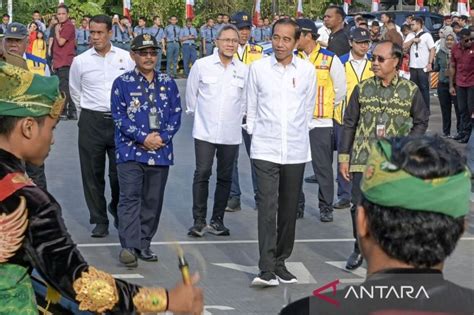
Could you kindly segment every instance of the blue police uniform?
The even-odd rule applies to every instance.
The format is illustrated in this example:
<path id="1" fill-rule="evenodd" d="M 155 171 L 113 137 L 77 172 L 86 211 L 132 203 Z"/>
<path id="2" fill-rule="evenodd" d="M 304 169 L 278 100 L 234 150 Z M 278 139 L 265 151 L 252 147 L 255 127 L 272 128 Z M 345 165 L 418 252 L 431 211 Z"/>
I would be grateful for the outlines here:
<path id="1" fill-rule="evenodd" d="M 184 26 L 186 27 L 181 28 L 180 35 L 180 39 L 182 44 L 183 66 L 186 77 L 189 75 L 190 67 L 197 59 L 196 40 L 198 36 L 196 28 L 190 27 Z M 186 37 L 191 35 L 194 36 L 194 39 L 182 40 L 185 36 Z"/>
<path id="2" fill-rule="evenodd" d="M 161 67 L 162 55 L 162 49 L 163 49 L 162 45 L 162 41 L 165 35 L 164 29 L 162 27 L 158 27 L 154 24 L 149 30 L 150 34 L 155 38 L 157 42 L 159 47 L 158 50 L 157 63 L 155 69 L 156 71 L 160 71 Z"/>
<path id="3" fill-rule="evenodd" d="M 114 46 L 127 50 L 127 51 L 131 49 L 129 47 L 130 37 L 128 31 L 126 27 L 125 26 L 123 32 L 118 24 L 113 24 L 112 27 L 112 36 L 111 41 Z"/>
<path id="4" fill-rule="evenodd" d="M 89 40 L 90 34 L 89 30 L 81 28 L 77 28 L 79 29 L 76 29 L 76 42 L 77 46 L 76 50 L 76 54 L 79 55 L 85 51 L 89 49 Z"/>
<path id="5" fill-rule="evenodd" d="M 205 42 L 205 46 L 203 52 L 204 56 L 212 55 L 214 47 L 214 40 L 216 39 L 218 31 L 216 27 L 210 27 L 206 25 L 202 28 L 201 33 L 202 40 L 203 38 Z"/>
<path id="6" fill-rule="evenodd" d="M 179 26 L 170 24 L 165 29 L 165 35 L 166 43 L 167 63 L 166 70 L 168 75 L 173 76 L 177 76 L 178 58 L 180 50 L 179 41 L 179 36 L 181 28 Z"/>
<path id="7" fill-rule="evenodd" d="M 137 26 L 134 27 L 133 31 L 137 36 L 140 35 L 147 34 L 151 34 L 150 30 L 148 29 L 150 28 L 145 27 L 141 27 L 137 25 Z"/>
<path id="8" fill-rule="evenodd" d="M 253 41 L 257 43 L 262 42 L 268 40 L 268 36 L 267 29 L 264 27 L 257 27 L 252 31 L 252 35 Z"/>

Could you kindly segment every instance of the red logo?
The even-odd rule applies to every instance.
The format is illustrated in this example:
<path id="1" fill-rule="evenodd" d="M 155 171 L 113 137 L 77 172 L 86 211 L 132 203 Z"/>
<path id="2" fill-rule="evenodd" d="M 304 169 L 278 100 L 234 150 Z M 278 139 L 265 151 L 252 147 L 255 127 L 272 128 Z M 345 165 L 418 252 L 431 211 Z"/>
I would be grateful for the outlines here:
<path id="1" fill-rule="evenodd" d="M 313 291 L 313 295 L 316 297 L 321 299 L 336 306 L 339 306 L 339 301 L 336 300 L 329 297 L 325 295 L 320 294 L 329 288 L 332 288 L 332 296 L 336 296 L 336 288 L 339 283 L 339 282 L 338 278 L 337 280 L 331 282 Z"/>

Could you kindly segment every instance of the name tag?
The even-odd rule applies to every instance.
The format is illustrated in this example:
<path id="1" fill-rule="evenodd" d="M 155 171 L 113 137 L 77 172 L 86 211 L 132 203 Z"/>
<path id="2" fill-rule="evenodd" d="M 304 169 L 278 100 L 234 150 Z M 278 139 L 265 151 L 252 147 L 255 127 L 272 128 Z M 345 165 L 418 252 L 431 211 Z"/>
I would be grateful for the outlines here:
<path id="1" fill-rule="evenodd" d="M 142 96 L 142 93 L 140 92 L 134 92 L 130 93 L 130 96 Z"/>

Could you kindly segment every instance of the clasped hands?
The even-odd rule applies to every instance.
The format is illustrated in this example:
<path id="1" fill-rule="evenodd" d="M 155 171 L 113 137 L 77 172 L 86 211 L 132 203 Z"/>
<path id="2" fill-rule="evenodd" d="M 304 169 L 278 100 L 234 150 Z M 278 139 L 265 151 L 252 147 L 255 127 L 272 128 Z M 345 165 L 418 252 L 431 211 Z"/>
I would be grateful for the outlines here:
<path id="1" fill-rule="evenodd" d="M 160 133 L 155 132 L 151 132 L 153 133 L 148 134 L 145 139 L 143 144 L 143 148 L 149 151 L 152 150 L 157 150 L 165 146 L 165 144 L 159 134 Z"/>

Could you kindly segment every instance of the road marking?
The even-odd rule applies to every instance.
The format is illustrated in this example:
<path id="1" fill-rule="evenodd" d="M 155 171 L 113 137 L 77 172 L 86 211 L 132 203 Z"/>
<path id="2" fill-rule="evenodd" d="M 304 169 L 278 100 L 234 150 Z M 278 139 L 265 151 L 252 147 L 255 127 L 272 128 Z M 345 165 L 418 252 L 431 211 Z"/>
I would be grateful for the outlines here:
<path id="1" fill-rule="evenodd" d="M 142 279 L 145 277 L 140 274 L 112 274 L 113 277 L 119 279 Z"/>
<path id="2" fill-rule="evenodd" d="M 366 276 L 367 271 L 364 267 L 360 267 L 354 270 L 349 270 L 345 269 L 346 261 L 326 261 L 326 263 L 344 271 L 347 273 L 351 273 L 361 278 L 356 279 L 352 278 L 339 279 L 340 282 L 344 284 L 349 284 L 360 283 L 364 281 Z"/>
<path id="3" fill-rule="evenodd" d="M 313 284 L 317 283 L 316 281 L 309 271 L 302 262 L 286 262 L 286 266 L 290 272 L 294 274 L 298 280 L 298 284 Z M 235 270 L 255 275 L 259 273 L 259 268 L 256 266 L 248 266 L 231 263 L 211 263 L 214 265 Z"/>
<path id="4" fill-rule="evenodd" d="M 156 246 L 169 245 L 173 245 L 177 243 L 181 245 L 205 245 L 238 244 L 258 244 L 258 240 L 229 240 L 225 241 L 189 241 L 167 242 L 151 242 L 151 245 Z M 295 243 L 321 243 L 344 242 L 352 242 L 355 240 L 352 238 L 342 238 L 340 239 L 307 239 L 295 240 Z M 77 244 L 77 247 L 84 247 L 82 248 L 91 247 L 117 247 L 121 246 L 120 243 L 84 243 L 82 244 Z M 464 241 L 474 241 L 474 237 L 463 237 L 459 240 Z"/>

